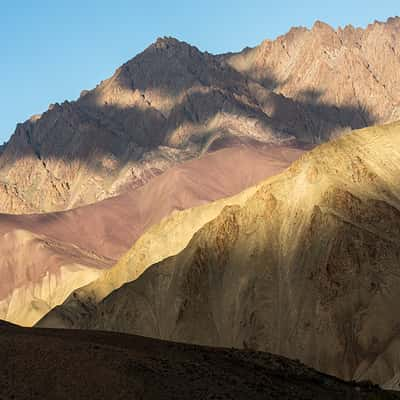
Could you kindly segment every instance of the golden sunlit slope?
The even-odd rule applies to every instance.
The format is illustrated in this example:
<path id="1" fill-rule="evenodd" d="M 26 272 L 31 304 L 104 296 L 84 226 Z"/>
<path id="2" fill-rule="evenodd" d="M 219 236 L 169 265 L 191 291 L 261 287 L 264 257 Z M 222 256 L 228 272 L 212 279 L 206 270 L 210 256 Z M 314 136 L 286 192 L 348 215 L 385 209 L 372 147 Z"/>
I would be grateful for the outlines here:
<path id="1" fill-rule="evenodd" d="M 400 123 L 360 130 L 306 153 L 285 172 L 264 182 L 236 199 L 225 200 L 224 205 L 231 204 L 197 231 L 184 250 L 151 266 L 137 279 L 114 291 L 100 303 L 85 326 L 133 333 L 186 342 L 260 349 L 296 358 L 320 370 L 348 379 L 367 377 L 379 383 L 394 382 L 400 364 L 390 348 L 398 349 L 398 305 L 400 301 Z M 57 310 L 41 321 L 40 326 L 67 325 L 74 312 L 63 314 Z M 189 225 L 195 209 L 186 214 L 176 213 L 180 227 Z M 125 260 L 127 268 L 135 270 L 136 258 Z M 179 234 L 170 229 L 169 235 L 179 238 Z M 159 235 L 160 244 L 166 237 Z"/>
<path id="2" fill-rule="evenodd" d="M 63 212 L 31 215 L 0 215 L 0 318 L 24 325 L 32 325 L 52 308 L 62 303 L 72 291 L 95 280 L 103 269 L 111 267 L 124 252 L 129 249 L 139 236 L 147 229 L 175 210 L 180 210 L 202 204 L 237 193 L 266 177 L 281 171 L 302 154 L 305 150 L 289 146 L 268 146 L 256 148 L 249 146 L 238 146 L 209 153 L 198 159 L 189 161 L 174 167 L 137 189 L 129 190 L 119 196 L 91 205 Z M 155 250 L 145 254 L 145 247 L 141 247 L 145 265 L 158 261 L 150 256 L 159 253 L 155 244 Z M 129 280 L 122 274 L 115 278 L 119 285 Z M 176 252 L 180 250 L 187 244 L 186 240 Z"/>
<path id="3" fill-rule="evenodd" d="M 159 223 L 153 226 L 140 237 L 129 251 L 110 270 L 106 271 L 96 280 L 88 285 L 74 291 L 68 299 L 60 306 L 56 307 L 39 322 L 38 326 L 44 327 L 71 328 L 83 328 L 90 327 L 97 311 L 98 304 L 114 290 L 120 288 L 124 283 L 134 280 L 151 265 L 175 254 L 184 249 L 196 231 L 200 229 L 203 225 L 217 216 L 226 205 L 239 204 L 243 203 L 255 190 L 251 188 L 233 197 L 221 199 L 209 204 L 178 212 L 174 212 Z"/>

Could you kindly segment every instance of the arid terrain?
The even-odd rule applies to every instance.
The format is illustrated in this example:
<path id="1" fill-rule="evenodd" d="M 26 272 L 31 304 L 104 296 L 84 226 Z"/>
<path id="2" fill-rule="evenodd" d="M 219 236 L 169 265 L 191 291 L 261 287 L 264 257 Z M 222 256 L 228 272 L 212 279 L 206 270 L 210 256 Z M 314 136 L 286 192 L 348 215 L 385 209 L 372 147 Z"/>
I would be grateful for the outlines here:
<path id="1" fill-rule="evenodd" d="M 358 28 L 350 25 L 336 29 L 318 20 L 311 28 L 296 27 L 280 37 L 234 53 L 212 54 L 172 37 L 160 38 L 118 68 L 113 75 L 90 90 L 83 90 L 77 100 L 50 104 L 47 110 L 18 125 L 9 141 L 0 148 L 0 399 L 303 399 L 395 399 L 400 391 L 400 337 L 398 311 L 400 296 L 400 17 Z"/>
<path id="2" fill-rule="evenodd" d="M 338 379 L 317 372 L 295 361 L 265 353 L 221 348 L 217 349 L 161 341 L 142 337 L 111 333 L 83 331 L 25 329 L 5 324 L 0 324 L 0 396 L 2 400 L 51 399 L 118 399 L 127 398 L 136 400 L 145 399 L 256 399 L 299 400 L 305 399 L 342 400 L 349 399 L 382 400 L 399 399 L 398 395 L 380 390 L 377 386 L 364 383 L 346 383 Z"/>
<path id="3" fill-rule="evenodd" d="M 102 270 L 111 267 L 147 229 L 175 210 L 182 210 L 235 194 L 265 178 L 281 171 L 302 154 L 305 150 L 289 146 L 266 146 L 258 148 L 240 145 L 210 153 L 198 159 L 175 166 L 138 188 L 129 190 L 120 195 L 91 205 L 62 212 L 31 215 L 14 215 L 0 214 L 0 318 L 25 326 L 31 326 L 54 307 L 62 303 L 72 291 L 93 281 L 99 276 Z"/>
<path id="4" fill-rule="evenodd" d="M 316 148 L 303 156 L 284 172 L 230 199 L 224 199 L 196 209 L 174 214 L 152 229 L 155 235 L 151 239 L 153 263 L 141 256 L 141 245 L 149 253 L 144 235 L 117 265 L 88 286 L 74 293 L 63 306 L 56 308 L 39 322 L 39 326 L 105 329 L 191 343 L 263 350 L 295 358 L 319 370 L 348 379 L 369 379 L 384 385 L 397 386 L 397 310 L 400 294 L 398 278 L 400 231 L 399 152 L 394 150 L 400 143 L 400 123 L 356 131 Z M 168 230 L 174 237 L 171 245 L 164 240 L 165 224 L 174 227 L 174 219 L 178 221 L 178 230 Z M 215 215 L 201 222 L 193 233 L 193 221 L 199 221 L 198 215 Z M 162 257 L 157 258 L 156 248 L 162 249 Z"/>

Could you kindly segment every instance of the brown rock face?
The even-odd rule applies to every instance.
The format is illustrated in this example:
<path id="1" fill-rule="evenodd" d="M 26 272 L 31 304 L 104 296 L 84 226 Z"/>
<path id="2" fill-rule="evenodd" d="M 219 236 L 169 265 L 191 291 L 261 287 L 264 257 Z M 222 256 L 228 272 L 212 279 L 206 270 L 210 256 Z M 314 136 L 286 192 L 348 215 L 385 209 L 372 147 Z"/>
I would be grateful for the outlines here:
<path id="1" fill-rule="evenodd" d="M 45 113 L 19 125 L 0 157 L 0 211 L 11 213 L 31 213 L 63 210 L 95 202 L 121 193 L 128 187 L 137 187 L 178 162 L 196 157 L 214 146 L 227 147 L 233 141 L 279 142 L 293 138 L 310 143 L 325 141 L 343 128 L 360 128 L 376 122 L 386 122 L 400 118 L 399 103 L 400 70 L 399 65 L 399 19 L 391 19 L 386 24 L 376 23 L 363 30 L 350 27 L 337 31 L 322 23 L 317 23 L 312 30 L 295 29 L 274 41 L 266 41 L 256 48 L 234 55 L 214 56 L 171 38 L 160 39 L 140 54 L 119 68 L 112 77 L 90 91 L 84 91 L 77 101 L 53 105 Z"/>
<path id="2" fill-rule="evenodd" d="M 174 256 L 172 252 L 150 267 L 135 280 L 114 291 L 94 307 L 82 326 L 140 334 L 166 339 L 202 344 L 259 349 L 296 358 L 320 370 L 348 379 L 371 379 L 377 383 L 397 386 L 399 362 L 397 357 L 399 345 L 398 323 L 400 246 L 400 185 L 399 177 L 400 153 L 396 150 L 400 145 L 400 123 L 357 131 L 312 150 L 283 173 L 262 183 L 235 200 L 225 202 L 228 206 L 196 232 L 184 250 Z M 81 326 L 80 317 L 67 304 L 54 310 L 40 322 L 39 326 Z M 116 268 L 134 271 L 140 251 L 135 247 Z M 173 218 L 179 220 L 179 230 L 191 223 L 178 213 Z M 164 241 L 162 225 L 158 228 L 160 244 Z M 203 214 L 215 204 L 210 204 L 202 210 Z"/>

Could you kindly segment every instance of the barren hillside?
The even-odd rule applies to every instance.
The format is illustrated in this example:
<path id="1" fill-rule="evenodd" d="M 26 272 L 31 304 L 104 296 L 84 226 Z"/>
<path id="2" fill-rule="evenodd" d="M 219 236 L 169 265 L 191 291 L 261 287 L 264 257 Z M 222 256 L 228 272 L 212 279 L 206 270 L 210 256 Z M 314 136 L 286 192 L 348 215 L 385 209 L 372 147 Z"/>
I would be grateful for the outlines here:
<path id="1" fill-rule="evenodd" d="M 399 123 L 356 131 L 306 153 L 285 172 L 270 179 L 234 198 L 204 206 L 201 214 L 219 212 L 196 232 L 184 250 L 175 256 L 176 249 L 165 244 L 161 261 L 151 266 L 139 264 L 141 238 L 117 267 L 132 273 L 138 265 L 145 271 L 136 279 L 115 290 L 86 315 L 82 326 L 140 334 L 164 339 L 211 345 L 253 348 L 296 358 L 317 369 L 348 379 L 368 378 L 382 384 L 397 385 L 398 349 L 397 314 L 400 297 L 398 268 L 400 264 L 400 190 L 398 169 L 400 164 L 400 127 Z M 67 303 L 51 312 L 40 322 L 40 326 L 80 326 L 80 315 Z M 175 213 L 168 223 L 173 227 L 173 220 L 179 221 L 179 229 L 170 231 L 175 237 L 186 236 L 196 209 L 188 213 Z M 164 241 L 161 224 L 152 240 Z M 78 301 L 88 301 L 78 293 Z"/>

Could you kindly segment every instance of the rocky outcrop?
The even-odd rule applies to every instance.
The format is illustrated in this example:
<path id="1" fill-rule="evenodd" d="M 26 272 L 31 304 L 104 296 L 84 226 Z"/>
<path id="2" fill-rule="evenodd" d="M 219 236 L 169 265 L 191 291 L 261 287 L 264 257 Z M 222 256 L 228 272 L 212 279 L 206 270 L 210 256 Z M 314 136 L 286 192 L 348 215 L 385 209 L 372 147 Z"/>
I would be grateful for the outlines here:
<path id="1" fill-rule="evenodd" d="M 399 364 L 395 356 L 398 343 L 398 324 L 397 311 L 400 297 L 398 268 L 400 264 L 400 202 L 399 177 L 400 153 L 395 150 L 400 144 L 400 123 L 353 132 L 307 153 L 284 173 L 270 179 L 234 198 L 204 206 L 202 213 L 211 217 L 202 221 L 202 228 L 184 232 L 187 237 L 194 235 L 183 251 L 174 256 L 178 248 L 160 253 L 163 259 L 150 266 L 136 279 L 115 290 L 89 310 L 83 319 L 74 310 L 70 301 L 50 312 L 38 325 L 70 327 L 88 327 L 126 332 L 185 342 L 222 346 L 251 348 L 289 356 L 325 372 L 349 379 L 370 379 L 377 383 L 396 386 Z M 168 234 L 180 239 L 183 228 L 189 226 L 196 210 L 172 215 L 168 223 L 173 227 L 173 219 L 177 220 L 177 230 L 170 229 Z M 120 270 L 134 271 L 140 265 L 140 247 L 143 236 L 131 251 L 134 257 L 121 260 Z M 157 242 L 168 249 L 162 226 L 153 229 L 152 248 L 157 249 Z M 208 211 L 217 206 L 217 212 Z"/>

